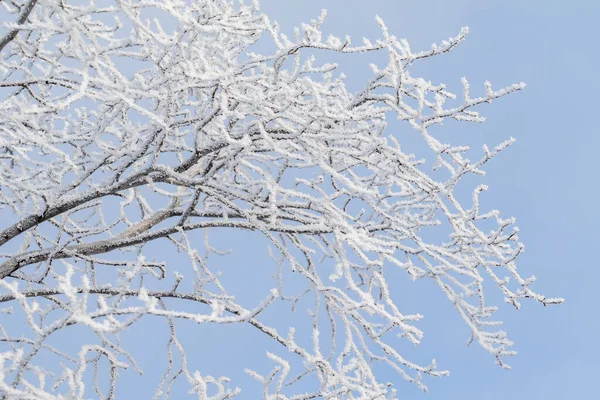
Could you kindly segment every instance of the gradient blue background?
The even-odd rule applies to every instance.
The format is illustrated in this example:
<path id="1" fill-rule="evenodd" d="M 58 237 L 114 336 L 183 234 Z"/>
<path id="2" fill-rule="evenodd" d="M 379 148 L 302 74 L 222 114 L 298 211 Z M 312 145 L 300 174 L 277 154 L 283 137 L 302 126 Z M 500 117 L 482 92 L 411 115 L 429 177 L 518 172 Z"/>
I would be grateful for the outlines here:
<path id="1" fill-rule="evenodd" d="M 421 346 L 414 348 L 401 343 L 398 350 L 410 360 L 425 364 L 435 356 L 441 369 L 450 369 L 450 378 L 424 379 L 430 390 L 428 395 L 385 370 L 380 378 L 394 383 L 399 390 L 399 398 L 483 400 L 510 399 L 589 399 L 597 397 L 594 380 L 600 371 L 596 358 L 600 356 L 597 287 L 600 280 L 596 253 L 600 243 L 598 228 L 600 224 L 597 154 L 600 147 L 595 120 L 600 81 L 596 78 L 599 3 L 578 1 L 568 4 L 556 1 L 515 1 L 435 0 L 416 2 L 389 0 L 371 1 L 263 0 L 260 8 L 281 25 L 282 31 L 291 35 L 293 26 L 317 17 L 323 7 L 329 12 L 322 31 L 340 36 L 350 34 L 358 44 L 363 36 L 374 39 L 381 35 L 373 17 L 380 15 L 394 35 L 407 38 L 414 50 L 429 49 L 430 45 L 457 34 L 463 25 L 472 29 L 465 42 L 448 54 L 414 64 L 412 75 L 448 84 L 449 89 L 460 95 L 460 78 L 465 75 L 471 83 L 473 96 L 483 94 L 483 81 L 490 80 L 496 89 L 522 80 L 528 84 L 526 90 L 477 109 L 488 119 L 484 124 L 446 123 L 433 131 L 442 142 L 472 145 L 476 155 L 483 144 L 495 145 L 512 136 L 518 141 L 486 165 L 487 177 L 468 181 L 459 194 L 470 205 L 470 190 L 481 181 L 490 187 L 481 197 L 482 210 L 499 209 L 504 217 L 515 216 L 526 250 L 518 262 L 522 276 L 537 275 L 534 289 L 548 296 L 567 298 L 564 305 L 548 307 L 525 301 L 519 312 L 505 304 L 493 286 L 486 298 L 502 307 L 498 313 L 519 355 L 506 361 L 514 368 L 507 372 L 495 364 L 493 357 L 476 346 L 466 347 L 469 331 L 450 304 L 429 281 L 411 282 L 400 274 L 392 275 L 395 300 L 403 312 L 419 312 L 426 317 L 418 325 L 426 334 Z M 248 366 L 266 375 L 275 365 L 264 356 L 267 349 L 283 357 L 287 353 L 249 326 L 199 326 L 182 322 L 178 331 L 192 371 L 198 367 L 203 374 L 232 376 L 232 385 L 244 388 L 240 399 L 260 399 L 260 386 L 241 371 Z M 276 284 L 270 278 L 275 269 L 266 254 L 266 241 L 257 234 L 245 232 L 215 231 L 210 235 L 213 246 L 234 250 L 230 256 L 212 259 L 212 266 L 224 273 L 222 281 L 237 300 L 251 308 Z M 146 373 L 141 378 L 125 372 L 130 382 L 118 386 L 119 398 L 151 398 L 155 382 L 163 373 L 164 345 L 150 345 L 150 333 L 156 338 L 167 332 L 160 321 L 145 320 L 129 332 L 130 347 Z M 337 55 L 317 52 L 317 62 L 340 62 L 340 68 L 347 76 L 347 88 L 357 90 L 370 76 L 369 61 L 383 66 L 385 55 Z M 420 138 L 406 125 L 391 119 L 388 128 L 410 152 L 427 156 Z M 290 315 L 288 306 L 276 305 L 260 317 L 284 325 Z M 174 394 L 185 398 L 186 386 L 183 382 L 174 386 Z M 269 40 L 265 38 L 255 48 L 267 52 Z M 161 247 L 157 244 L 151 247 L 160 258 Z"/>
<path id="2" fill-rule="evenodd" d="M 428 282 L 410 283 L 400 275 L 395 297 L 402 312 L 419 312 L 426 316 L 419 326 L 426 332 L 422 345 L 415 349 L 402 349 L 409 359 L 425 363 L 434 356 L 440 368 L 451 370 L 451 377 L 425 380 L 431 392 L 426 395 L 394 374 L 383 373 L 382 380 L 396 383 L 400 398 L 483 400 L 506 399 L 592 399 L 598 397 L 594 380 L 600 371 L 597 362 L 600 351 L 597 338 L 600 330 L 597 287 L 600 280 L 597 251 L 600 246 L 599 169 L 597 162 L 600 145 L 596 125 L 600 81 L 597 76 L 600 3 L 592 1 L 567 2 L 528 0 L 483 1 L 469 0 L 381 0 L 368 2 L 355 0 L 261 0 L 261 9 L 281 24 L 284 32 L 291 33 L 293 26 L 317 17 L 323 7 L 330 11 L 322 30 L 341 36 L 349 33 L 358 44 L 363 35 L 373 40 L 381 35 L 373 16 L 380 15 L 394 35 L 407 38 L 415 50 L 428 49 L 431 43 L 453 36 L 465 25 L 472 29 L 466 41 L 450 53 L 415 64 L 412 75 L 447 84 L 452 91 L 460 92 L 460 76 L 468 77 L 474 95 L 483 93 L 483 81 L 490 80 L 496 89 L 521 80 L 528 84 L 526 90 L 477 109 L 488 119 L 484 124 L 447 123 L 433 132 L 444 142 L 472 145 L 477 151 L 483 142 L 493 146 L 512 136 L 518 141 L 486 166 L 488 174 L 482 181 L 491 187 L 481 198 L 482 210 L 497 208 L 504 217 L 515 216 L 527 251 L 518 259 L 522 276 L 534 274 L 539 278 L 534 289 L 546 295 L 567 298 L 562 306 L 545 307 L 527 301 L 519 312 L 502 303 L 493 291 L 487 295 L 501 306 L 499 314 L 519 354 L 507 362 L 514 368 L 508 372 L 495 365 L 493 358 L 475 345 L 467 348 L 468 331 L 446 299 Z M 180 339 L 188 351 L 189 364 L 205 373 L 235 377 L 232 385 L 244 388 L 241 399 L 256 399 L 261 388 L 240 371 L 251 366 L 266 374 L 274 365 L 264 357 L 265 349 L 279 351 L 252 327 L 179 324 Z M 235 250 L 229 257 L 212 259 L 224 273 L 224 281 L 241 303 L 253 307 L 273 286 L 265 240 L 250 232 L 215 231 L 210 240 L 217 247 Z M 139 378 L 131 370 L 120 373 L 126 382 L 117 386 L 117 399 L 151 399 L 155 384 L 164 371 L 165 347 L 154 340 L 164 343 L 166 329 L 161 321 L 148 319 L 133 327 L 125 339 L 146 374 Z M 385 56 L 333 55 L 319 53 L 318 62 L 337 61 L 348 78 L 348 89 L 356 89 L 371 76 L 367 62 L 384 62 Z M 389 129 L 409 148 L 418 153 L 424 148 L 410 128 L 391 119 Z M 85 335 L 72 330 L 51 339 L 77 347 Z M 275 306 L 264 318 L 289 318 L 288 308 Z M 159 259 L 167 243 L 159 241 L 149 248 Z M 187 398 L 185 386 L 176 384 L 173 398 Z M 186 260 L 182 258 L 169 258 L 172 267 Z M 193 236 L 201 243 L 203 235 Z"/>
<path id="3" fill-rule="evenodd" d="M 439 307 L 435 315 L 425 313 L 423 352 L 436 355 L 439 365 L 450 370 L 451 377 L 425 380 L 431 392 L 425 396 L 401 383 L 401 398 L 446 399 L 589 399 L 597 397 L 595 378 L 600 371 L 597 363 L 600 351 L 597 338 L 600 331 L 598 289 L 600 278 L 597 255 L 600 244 L 599 178 L 598 155 L 600 142 L 597 130 L 599 81 L 597 41 L 599 37 L 600 1 L 546 1 L 528 0 L 488 1 L 466 0 L 392 1 L 324 0 L 289 1 L 263 0 L 260 8 L 285 27 L 316 17 L 323 7 L 329 11 L 323 30 L 339 35 L 346 33 L 357 39 L 378 36 L 378 28 L 373 19 L 374 14 L 381 16 L 392 33 L 408 39 L 413 49 L 428 49 L 430 44 L 456 34 L 463 25 L 471 28 L 467 40 L 449 54 L 419 63 L 413 72 L 435 82 L 446 82 L 451 89 L 458 90 L 460 76 L 468 77 L 474 93 L 482 93 L 482 82 L 487 79 L 497 87 L 524 80 L 528 85 L 525 90 L 479 109 L 488 120 L 482 125 L 453 124 L 438 132 L 443 141 L 478 145 L 483 142 L 493 145 L 513 135 L 518 141 L 490 163 L 484 181 L 491 187 L 482 197 L 483 206 L 499 209 L 504 216 L 515 215 L 526 250 L 518 261 L 523 275 L 535 274 L 538 278 L 535 288 L 546 295 L 566 298 L 564 305 L 545 308 L 529 302 L 518 312 L 503 304 L 500 314 L 519 354 L 508 361 L 514 369 L 505 371 L 495 365 L 492 358 L 476 347 L 465 348 L 466 330 L 449 307 Z M 343 67 L 349 82 L 363 82 L 370 72 L 361 62 L 352 60 Z M 423 304 L 423 308 L 436 312 L 434 305 Z"/>

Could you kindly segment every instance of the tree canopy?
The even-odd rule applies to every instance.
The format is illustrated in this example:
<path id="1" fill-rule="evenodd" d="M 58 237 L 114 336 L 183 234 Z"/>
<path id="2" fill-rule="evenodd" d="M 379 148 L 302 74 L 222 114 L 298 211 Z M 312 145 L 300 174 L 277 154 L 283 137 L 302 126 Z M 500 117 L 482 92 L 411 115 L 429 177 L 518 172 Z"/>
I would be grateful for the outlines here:
<path id="1" fill-rule="evenodd" d="M 479 197 L 487 186 L 477 185 L 468 204 L 458 201 L 454 190 L 463 176 L 484 174 L 484 165 L 514 140 L 475 152 L 466 146 L 443 143 L 430 131 L 447 119 L 473 124 L 485 121 L 474 108 L 525 88 L 523 82 L 495 90 L 488 81 L 473 95 L 465 78 L 461 95 L 410 73 L 412 66 L 451 51 L 466 37 L 467 29 L 425 51 L 413 51 L 406 40 L 395 37 L 377 17 L 382 37 L 361 42 L 325 35 L 320 28 L 326 14 L 298 28 L 289 38 L 252 3 L 217 0 L 29 0 L 0 2 L 11 18 L 0 44 L 0 301 L 5 307 L 0 322 L 0 391 L 6 399 L 115 398 L 124 370 L 144 371 L 121 342 L 120 335 L 154 315 L 168 327 L 162 379 L 156 382 L 156 398 L 167 398 L 173 384 L 182 380 L 198 399 L 227 399 L 244 392 L 226 377 L 211 377 L 210 365 L 193 365 L 177 336 L 178 321 L 250 325 L 279 346 L 265 355 L 273 365 L 272 371 L 245 371 L 263 385 L 264 399 L 396 399 L 397 389 L 378 378 L 378 365 L 395 370 L 397 376 L 426 390 L 422 377 L 448 375 L 433 362 L 424 365 L 402 357 L 398 342 L 420 343 L 419 314 L 405 314 L 395 300 L 386 271 L 399 269 L 413 280 L 431 280 L 451 303 L 471 332 L 471 340 L 489 352 L 503 368 L 512 344 L 493 317 L 497 307 L 486 303 L 483 291 L 499 290 L 506 302 L 518 309 L 523 298 L 546 305 L 563 302 L 532 290 L 533 277 L 521 277 L 515 261 L 523 249 L 512 218 L 502 218 L 498 210 L 479 210 Z M 257 232 L 268 242 L 275 273 L 261 302 L 249 305 L 235 299 L 212 264 L 220 252 L 209 244 L 212 232 L 231 229 Z M 335 64 L 318 62 L 330 53 L 378 52 L 387 55 L 387 65 L 372 66 L 373 74 L 358 91 L 350 92 Z M 303 300 L 312 307 L 304 326 L 311 340 L 296 337 L 294 331 L 269 322 L 261 314 L 277 303 L 289 304 L 295 315 L 306 313 L 296 305 Z M 388 118 L 398 118 L 405 130 L 420 136 L 430 150 L 434 170 L 401 148 L 404 133 L 386 130 Z M 89 332 L 91 340 L 72 355 L 52 341 L 56 333 L 76 326 Z M 274 51 L 259 55 L 254 45 L 266 36 Z M 163 255 L 158 260 L 147 255 L 160 244 Z M 444 236 L 441 241 L 423 233 L 432 230 Z M 255 279 L 270 279 L 268 272 Z"/>

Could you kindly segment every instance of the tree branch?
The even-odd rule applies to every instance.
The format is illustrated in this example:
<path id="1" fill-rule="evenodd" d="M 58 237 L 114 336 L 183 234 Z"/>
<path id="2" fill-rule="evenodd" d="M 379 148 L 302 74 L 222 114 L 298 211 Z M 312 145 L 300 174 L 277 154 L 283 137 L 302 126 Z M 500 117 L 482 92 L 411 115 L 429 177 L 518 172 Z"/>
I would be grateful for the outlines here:
<path id="1" fill-rule="evenodd" d="M 17 25 L 22 25 L 27 19 L 33 10 L 38 0 L 30 0 L 28 4 L 25 7 L 21 15 L 17 21 Z M 14 39 L 20 30 L 18 27 L 16 27 L 6 34 L 0 41 L 0 53 L 4 48 L 4 47 Z"/>

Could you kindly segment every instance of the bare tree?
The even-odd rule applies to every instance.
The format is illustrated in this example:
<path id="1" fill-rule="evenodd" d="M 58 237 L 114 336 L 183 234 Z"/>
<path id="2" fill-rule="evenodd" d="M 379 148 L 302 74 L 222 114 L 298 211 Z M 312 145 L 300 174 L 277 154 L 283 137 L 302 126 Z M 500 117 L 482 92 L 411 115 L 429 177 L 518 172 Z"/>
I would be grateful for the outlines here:
<path id="1" fill-rule="evenodd" d="M 442 376 L 448 372 L 405 359 L 397 349 L 400 340 L 418 344 L 423 333 L 416 325 L 421 315 L 405 315 L 393 300 L 387 270 L 401 270 L 414 280 L 427 279 L 435 282 L 471 331 L 472 339 L 490 353 L 502 367 L 512 344 L 491 318 L 496 308 L 484 302 L 484 282 L 494 283 L 509 303 L 518 308 L 525 297 L 547 305 L 563 301 L 537 294 L 529 287 L 535 278 L 521 278 L 514 262 L 522 250 L 512 219 L 503 219 L 496 210 L 480 212 L 478 198 L 486 186 L 477 186 L 468 205 L 457 202 L 454 188 L 465 174 L 483 175 L 483 165 L 513 141 L 507 141 L 492 149 L 485 146 L 475 162 L 465 158 L 469 147 L 444 144 L 430 134 L 431 127 L 450 119 L 467 122 L 484 121 L 473 108 L 524 88 L 523 83 L 496 90 L 486 81 L 481 96 L 472 97 L 467 80 L 459 100 L 443 86 L 411 75 L 412 64 L 450 51 L 464 39 L 468 29 L 426 51 L 414 52 L 406 41 L 394 37 L 378 17 L 382 38 L 353 45 L 349 38 L 323 37 L 320 27 L 326 14 L 296 30 L 294 39 L 285 35 L 252 5 L 227 0 L 7 0 L 0 3 L 12 17 L 0 42 L 0 299 L 5 307 L 0 326 L 0 391 L 6 399 L 115 398 L 119 371 L 142 370 L 118 336 L 148 316 L 160 317 L 169 328 L 162 375 L 154 398 L 167 398 L 175 381 L 185 381 L 198 399 L 228 399 L 240 393 L 234 382 L 192 368 L 177 335 L 177 321 L 251 325 L 279 346 L 267 355 L 275 367 L 269 372 L 246 371 L 263 385 L 264 399 L 396 399 L 396 388 L 377 379 L 375 364 L 394 369 L 398 376 L 425 389 L 421 375 Z M 209 260 L 220 253 L 209 245 L 208 232 L 230 229 L 255 231 L 268 241 L 276 276 L 261 304 L 241 304 L 230 294 Z M 334 64 L 316 64 L 316 54 L 378 52 L 388 55 L 387 65 L 373 68 L 373 76 L 360 91 L 349 93 Z M 291 307 L 308 298 L 314 310 L 308 315 L 309 343 L 267 322 L 260 314 L 275 303 L 289 302 Z M 419 135 L 431 150 L 437 172 L 401 150 L 398 134 L 385 129 L 390 114 Z M 94 340 L 71 355 L 51 340 L 54 335 L 75 325 L 94 333 Z M 442 242 L 426 239 L 422 232 L 437 226 L 451 231 Z M 253 53 L 252 45 L 266 35 L 274 50 L 268 55 Z M 147 252 L 156 242 L 164 247 L 163 260 L 151 261 Z M 170 261 L 177 251 L 187 255 L 187 264 Z M 290 289 L 287 275 L 303 283 Z M 318 383 L 309 392 L 303 383 L 312 379 Z M 198 241 L 197 230 L 205 234 L 206 242 Z"/>

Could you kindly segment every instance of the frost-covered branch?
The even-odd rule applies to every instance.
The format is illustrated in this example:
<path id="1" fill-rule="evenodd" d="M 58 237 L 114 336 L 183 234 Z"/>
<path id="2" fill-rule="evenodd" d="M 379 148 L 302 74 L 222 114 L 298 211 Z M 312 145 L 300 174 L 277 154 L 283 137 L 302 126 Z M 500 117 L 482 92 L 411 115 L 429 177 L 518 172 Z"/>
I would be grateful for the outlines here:
<path id="1" fill-rule="evenodd" d="M 6 399 L 115 398 L 124 370 L 144 371 L 120 339 L 134 324 L 156 317 L 168 327 L 163 377 L 157 384 L 155 398 L 168 398 L 179 379 L 200 399 L 229 399 L 243 392 L 231 378 L 210 376 L 210 365 L 194 365 L 178 333 L 182 320 L 202 324 L 251 325 L 277 346 L 265 350 L 270 372 L 253 365 L 242 366 L 258 383 L 265 399 L 395 399 L 398 390 L 378 377 L 379 365 L 426 391 L 423 377 L 448 375 L 431 360 L 408 360 L 399 350 L 402 339 L 419 345 L 424 333 L 417 327 L 421 314 L 405 314 L 395 298 L 390 271 L 399 269 L 413 280 L 431 279 L 452 304 L 471 332 L 471 337 L 503 366 L 512 344 L 493 318 L 496 308 L 485 301 L 484 282 L 494 283 L 509 303 L 519 309 L 521 299 L 533 299 L 545 305 L 563 302 L 537 293 L 531 288 L 534 278 L 522 278 L 515 265 L 522 248 L 513 219 L 480 208 L 479 198 L 487 187 L 481 184 L 473 190 L 470 205 L 457 201 L 457 184 L 467 175 L 483 176 L 485 164 L 512 143 L 513 138 L 491 149 L 486 146 L 474 162 L 469 147 L 441 142 L 430 132 L 445 120 L 482 123 L 478 107 L 525 88 L 523 83 L 495 89 L 486 81 L 477 97 L 464 77 L 461 96 L 411 73 L 412 65 L 450 52 L 465 39 L 468 29 L 426 51 L 414 52 L 406 40 L 393 36 L 380 17 L 381 38 L 353 44 L 350 38 L 326 37 L 320 29 L 326 14 L 296 29 L 291 39 L 252 4 L 205 0 L 99 0 L 95 1 L 35 0 L 0 3 L 14 19 L 6 24 L 7 33 L 0 41 L 0 303 L 7 306 L 0 318 L 0 392 Z M 273 279 L 260 304 L 240 304 L 217 269 L 218 252 L 209 239 L 212 231 L 248 230 L 268 243 L 275 273 L 265 265 L 252 265 L 257 281 Z M 334 64 L 318 64 L 316 54 L 344 53 L 349 59 L 357 52 L 387 53 L 387 65 L 372 67 L 374 76 L 357 92 L 350 92 Z M 429 147 L 435 173 L 401 147 L 405 131 L 414 130 Z M 294 327 L 269 320 L 264 311 L 278 304 L 288 304 L 309 338 L 298 337 Z M 75 354 L 57 346 L 52 338 L 74 325 L 91 334 Z M 266 35 L 274 50 L 258 55 L 258 39 Z M 426 231 L 448 228 L 451 234 L 434 241 Z M 149 260 L 154 246 L 161 246 L 162 260 Z M 386 124 L 391 113 L 402 122 L 391 129 Z M 309 314 L 299 311 L 309 303 Z"/>

